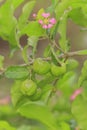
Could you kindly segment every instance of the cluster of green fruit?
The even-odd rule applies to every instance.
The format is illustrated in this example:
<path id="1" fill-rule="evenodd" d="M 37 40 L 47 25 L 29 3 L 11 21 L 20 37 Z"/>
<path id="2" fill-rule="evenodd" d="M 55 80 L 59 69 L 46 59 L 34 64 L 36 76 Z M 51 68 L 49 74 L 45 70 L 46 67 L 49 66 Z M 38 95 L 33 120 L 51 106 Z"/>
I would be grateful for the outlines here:
<path id="1" fill-rule="evenodd" d="M 41 58 L 37 58 L 34 62 L 33 64 L 33 68 L 34 72 L 40 75 L 43 75 L 49 72 L 49 71 L 55 76 L 60 76 L 60 75 L 65 73 L 66 71 L 66 64 L 62 64 L 61 66 L 58 66 L 53 63 L 52 64 L 47 61 L 43 61 Z"/>
<path id="2" fill-rule="evenodd" d="M 68 67 L 69 70 L 72 69 L 76 68 L 78 66 L 78 62 L 74 60 L 69 60 L 65 63 L 64 63 L 60 66 L 58 66 L 53 63 L 52 64 L 47 61 L 42 60 L 41 58 L 37 58 L 33 63 L 32 68 L 35 73 L 39 75 L 44 75 L 50 72 L 53 76 L 57 77 L 63 75 L 65 73 L 66 73 Z M 41 95 L 41 91 L 42 90 L 38 89 L 36 82 L 30 79 L 27 79 L 23 81 L 21 87 L 21 91 L 23 95 L 25 95 L 30 96 L 33 100 L 37 100 Z"/>
<path id="3" fill-rule="evenodd" d="M 54 64 L 50 64 L 49 62 L 45 61 L 44 62 L 41 58 L 37 58 L 37 60 L 36 58 L 32 66 L 34 72 L 40 75 L 43 75 L 49 72 L 53 72 L 51 73 L 55 76 L 58 76 L 66 72 L 66 66 L 64 63 L 63 66 L 57 66 Z M 41 92 L 40 89 L 38 89 L 36 82 L 30 79 L 27 79 L 23 81 L 21 87 L 21 91 L 23 95 L 25 95 L 29 96 L 34 99 L 40 98 L 39 97 Z"/>

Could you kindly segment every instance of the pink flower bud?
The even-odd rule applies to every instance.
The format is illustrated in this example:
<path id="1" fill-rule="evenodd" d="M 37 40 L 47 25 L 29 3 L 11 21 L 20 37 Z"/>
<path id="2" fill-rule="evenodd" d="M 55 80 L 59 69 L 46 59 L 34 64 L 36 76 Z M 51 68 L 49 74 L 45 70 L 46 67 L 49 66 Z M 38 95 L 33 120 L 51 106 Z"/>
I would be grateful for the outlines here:
<path id="1" fill-rule="evenodd" d="M 82 88 L 80 88 L 75 91 L 75 95 L 79 95 L 82 91 Z"/>
<path id="2" fill-rule="evenodd" d="M 52 24 L 56 24 L 56 19 L 54 18 L 52 18 L 48 21 Z"/>
<path id="3" fill-rule="evenodd" d="M 73 94 L 72 96 L 71 94 L 70 100 L 73 101 L 76 97 L 77 96 Z"/>
<path id="4" fill-rule="evenodd" d="M 42 25 L 43 23 L 43 21 L 42 20 L 38 20 L 38 23 Z"/>
<path id="5" fill-rule="evenodd" d="M 45 23 L 42 27 L 42 28 L 47 29 L 48 27 Z"/>
<path id="6" fill-rule="evenodd" d="M 82 93 L 83 89 L 82 91 L 82 88 L 78 88 L 80 89 L 75 90 L 73 94 L 71 95 L 70 99 L 71 101 L 75 100 L 75 99 L 78 95 Z"/>
<path id="7" fill-rule="evenodd" d="M 1 99 L 0 100 L 0 105 L 6 105 L 10 103 L 10 98 L 11 97 L 7 96 Z"/>
<path id="8" fill-rule="evenodd" d="M 34 13 L 33 16 L 35 19 L 37 15 Z"/>
<path id="9" fill-rule="evenodd" d="M 44 18 L 48 18 L 50 15 L 50 13 L 42 13 L 42 15 Z"/>
<path id="10" fill-rule="evenodd" d="M 54 26 L 52 24 L 48 24 L 48 28 L 52 28 Z"/>

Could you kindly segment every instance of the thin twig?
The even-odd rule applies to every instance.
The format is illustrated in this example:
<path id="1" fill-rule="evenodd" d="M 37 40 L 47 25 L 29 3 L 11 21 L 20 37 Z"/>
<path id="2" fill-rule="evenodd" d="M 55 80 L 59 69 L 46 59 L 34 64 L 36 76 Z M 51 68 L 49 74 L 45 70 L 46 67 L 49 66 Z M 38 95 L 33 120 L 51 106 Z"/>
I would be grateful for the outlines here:
<path id="1" fill-rule="evenodd" d="M 75 56 L 82 56 L 78 54 L 78 51 L 74 51 L 76 52 L 70 52 L 63 54 L 59 55 L 58 58 L 67 58 Z"/>
<path id="2" fill-rule="evenodd" d="M 76 51 L 74 52 L 69 52 L 65 54 L 61 54 L 57 56 L 59 59 L 62 58 L 66 58 L 67 56 L 67 58 L 75 56 L 82 56 L 77 53 L 80 51 Z M 32 65 L 35 59 L 31 59 L 30 61 L 29 59 L 29 64 L 23 63 L 25 64 L 15 65 L 16 66 L 23 66 L 28 67 L 26 66 Z M 52 60 L 51 57 L 46 57 L 48 58 L 41 58 L 42 60 L 47 61 L 51 61 Z M 4 70 L 0 70 L 0 76 L 3 76 L 6 70 L 7 69 L 2 69 Z"/>
<path id="3" fill-rule="evenodd" d="M 63 53 L 65 54 L 65 52 L 58 46 L 54 40 L 50 41 L 53 43 L 55 47 Z"/>

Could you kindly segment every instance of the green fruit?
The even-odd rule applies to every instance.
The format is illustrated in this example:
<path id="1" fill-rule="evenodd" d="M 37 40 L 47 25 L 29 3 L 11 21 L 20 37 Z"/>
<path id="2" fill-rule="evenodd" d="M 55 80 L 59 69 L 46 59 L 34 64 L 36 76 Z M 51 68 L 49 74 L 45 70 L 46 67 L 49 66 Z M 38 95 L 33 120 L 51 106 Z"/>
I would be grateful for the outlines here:
<path id="1" fill-rule="evenodd" d="M 68 59 L 66 63 L 67 70 L 72 70 L 77 68 L 79 64 L 77 60 L 73 59 Z"/>
<path id="2" fill-rule="evenodd" d="M 21 91 L 23 95 L 27 95 L 30 96 L 34 94 L 36 92 L 37 86 L 38 85 L 34 84 L 36 83 L 31 80 L 28 80 L 28 79 L 24 81 L 23 82 L 21 86 Z"/>
<path id="3" fill-rule="evenodd" d="M 66 71 L 66 64 L 61 65 L 63 66 L 58 66 L 54 64 L 52 64 L 51 67 L 51 71 L 54 76 L 59 76 L 65 73 Z"/>
<path id="4" fill-rule="evenodd" d="M 39 58 L 35 60 L 33 64 L 33 69 L 35 73 L 36 71 L 36 73 L 41 75 L 45 74 L 50 71 L 50 65 L 47 61 L 43 61 L 43 60 Z"/>
<path id="5" fill-rule="evenodd" d="M 29 98 L 33 101 L 39 100 L 42 94 L 42 90 L 40 88 L 38 89 L 37 89 L 36 93 Z"/>

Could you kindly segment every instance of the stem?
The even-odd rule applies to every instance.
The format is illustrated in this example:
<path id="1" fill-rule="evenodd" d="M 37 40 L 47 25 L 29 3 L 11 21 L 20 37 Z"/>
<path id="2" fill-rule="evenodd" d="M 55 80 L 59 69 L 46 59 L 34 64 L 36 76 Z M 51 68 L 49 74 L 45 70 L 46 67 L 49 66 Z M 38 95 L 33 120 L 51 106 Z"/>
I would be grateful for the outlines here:
<path id="1" fill-rule="evenodd" d="M 54 40 L 51 40 L 49 37 L 49 39 L 51 46 L 51 51 L 53 55 L 57 61 L 60 65 L 62 64 L 58 57 L 57 58 L 57 54 L 55 52 L 54 48 L 56 44 Z"/>
<path id="2" fill-rule="evenodd" d="M 58 46 L 54 40 L 51 40 L 52 44 L 59 50 L 63 53 L 65 54 L 65 52 Z"/>
<path id="3" fill-rule="evenodd" d="M 78 54 L 80 53 L 77 53 L 80 51 L 76 51 L 74 52 L 70 52 L 63 54 L 62 54 L 56 57 L 60 59 L 61 58 L 67 58 L 75 56 L 82 56 Z M 24 63 L 25 64 L 21 64 L 18 66 L 25 66 L 26 67 L 33 64 L 34 60 L 35 59 L 30 59 L 30 62 L 28 64 Z M 42 58 L 42 60 L 47 61 L 51 61 L 52 60 L 51 57 L 46 57 L 48 58 Z M 5 69 L 4 69 L 0 71 L 0 76 L 3 76 L 5 71 L 7 70 Z M 59 61 L 57 61 L 61 63 L 60 64 L 62 63 Z M 57 58 L 57 60 L 58 60 L 58 59 Z"/>
<path id="4" fill-rule="evenodd" d="M 51 47 L 51 51 L 57 61 L 60 65 L 62 64 L 58 57 L 57 56 L 53 47 Z"/>
<path id="5" fill-rule="evenodd" d="M 67 58 L 75 56 L 82 56 L 77 53 L 80 51 L 76 51 L 74 52 L 70 52 L 63 54 L 62 54 L 57 57 L 62 58 Z"/>

